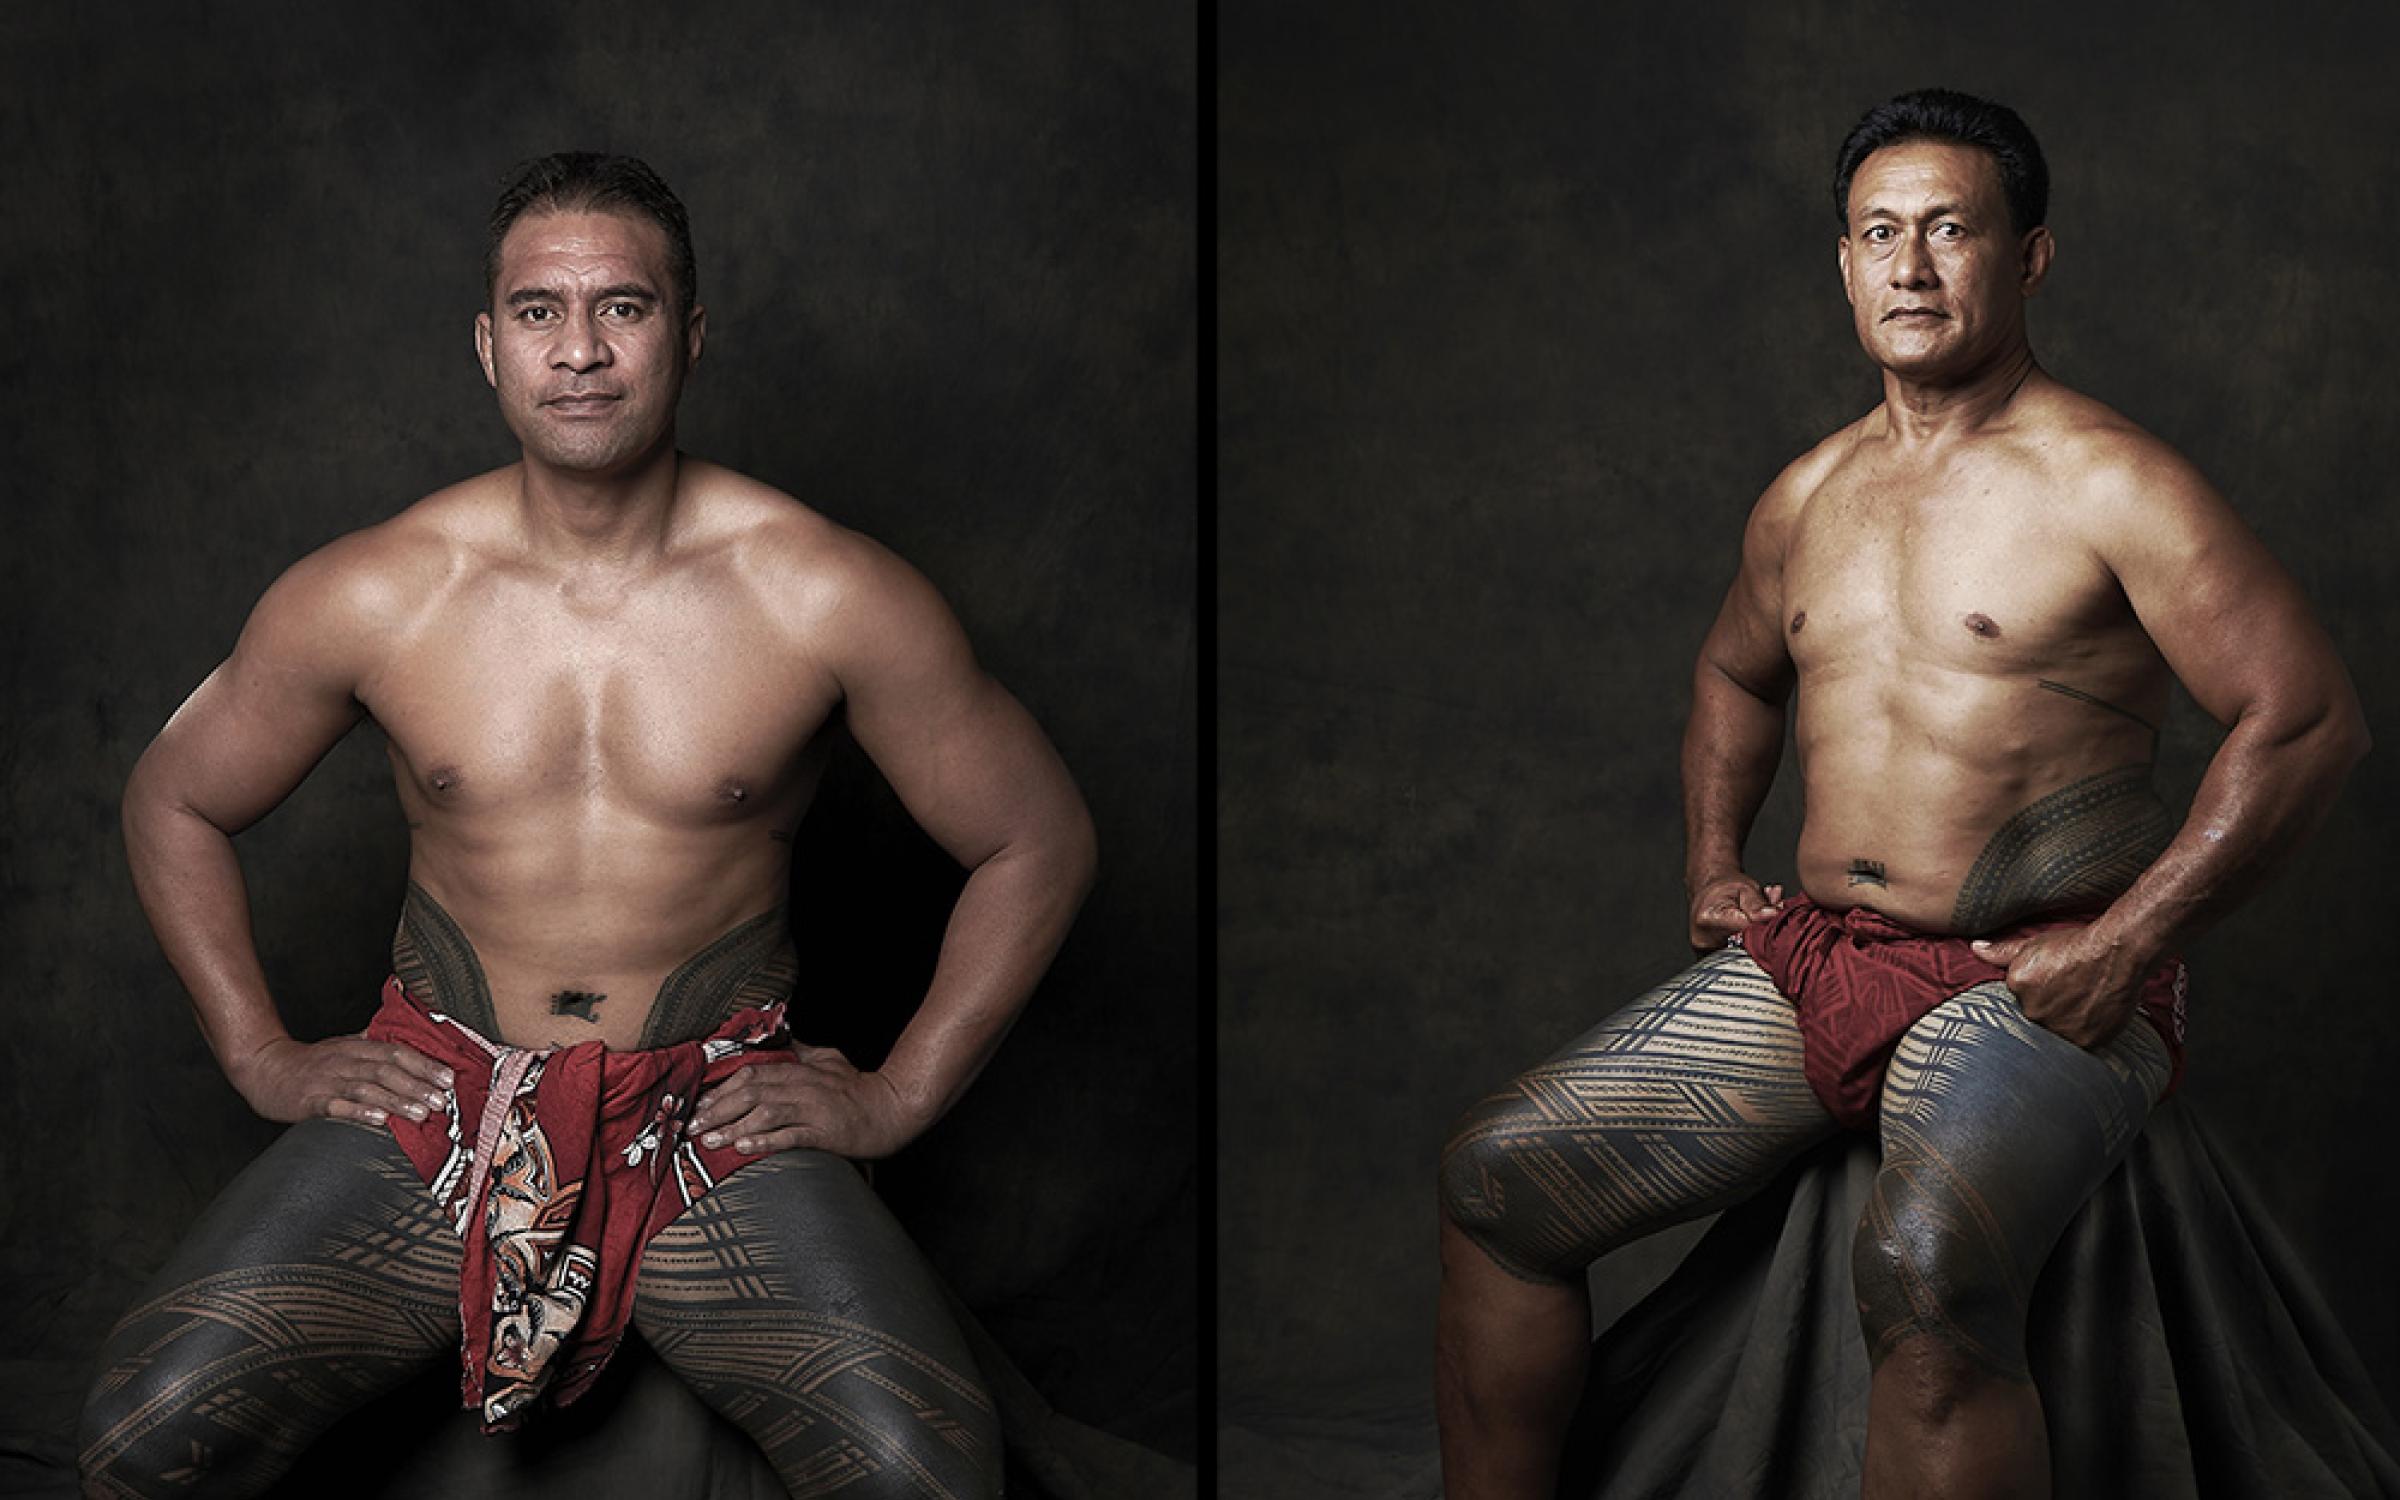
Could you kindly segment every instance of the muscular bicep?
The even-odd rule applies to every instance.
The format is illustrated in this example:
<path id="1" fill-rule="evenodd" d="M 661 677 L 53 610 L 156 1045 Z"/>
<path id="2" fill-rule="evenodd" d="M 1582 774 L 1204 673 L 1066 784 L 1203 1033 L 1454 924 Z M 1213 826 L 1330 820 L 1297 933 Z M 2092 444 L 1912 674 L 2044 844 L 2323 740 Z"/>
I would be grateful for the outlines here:
<path id="1" fill-rule="evenodd" d="M 1764 701 L 1780 703 L 1790 694 L 1794 670 L 1781 617 L 1783 563 L 1792 506 L 1782 480 L 1760 500 L 1745 528 L 1739 568 L 1704 639 L 1695 671 L 1724 678 Z"/>
<path id="2" fill-rule="evenodd" d="M 850 730 L 919 824 L 961 864 L 972 867 L 1013 846 L 1066 837 L 1088 838 L 1088 818 L 1065 767 L 1029 713 L 979 666 L 955 618 L 929 584 L 906 565 L 886 554 L 873 557 L 846 590 L 832 663 L 846 701 Z"/>
<path id="3" fill-rule="evenodd" d="M 2141 492 L 2102 509 L 2101 555 L 2118 580 L 2146 632 L 2199 706 L 2224 726 L 2261 711 L 2301 729 L 2330 715 L 2355 711 L 2355 697 L 2345 669 L 2295 581 L 2205 481 L 2178 460 L 2151 465 Z"/>
<path id="4" fill-rule="evenodd" d="M 358 701 L 359 623 L 345 605 L 340 581 L 315 558 L 293 568 L 260 599 L 231 654 L 178 709 L 142 757 L 129 790 L 189 810 L 229 834 L 247 827 L 283 800 L 365 712 Z"/>

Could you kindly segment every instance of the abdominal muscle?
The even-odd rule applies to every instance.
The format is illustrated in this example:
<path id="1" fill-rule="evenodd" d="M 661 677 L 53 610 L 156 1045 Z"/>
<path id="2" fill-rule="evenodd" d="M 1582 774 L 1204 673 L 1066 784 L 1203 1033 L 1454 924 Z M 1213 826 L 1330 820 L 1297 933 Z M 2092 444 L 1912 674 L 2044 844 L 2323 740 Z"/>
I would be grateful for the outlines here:
<path id="1" fill-rule="evenodd" d="M 699 829 L 643 827 L 628 818 L 597 839 L 586 830 L 539 835 L 486 812 L 473 829 L 420 827 L 411 852 L 411 913 L 404 914 L 403 942 L 416 915 L 421 945 L 440 945 L 444 917 L 455 927 L 450 947 L 464 945 L 487 990 L 495 1040 L 517 1047 L 544 1048 L 600 1040 L 611 1050 L 629 1050 L 661 1040 L 646 1036 L 662 983 L 718 940 L 784 904 L 790 847 L 770 834 L 797 821 L 755 819 Z M 428 995 L 427 1000 L 473 1014 L 465 996 Z"/>
<path id="2" fill-rule="evenodd" d="M 2170 840 L 2175 824 L 2150 784 L 2155 735 L 2126 716 L 2039 686 L 2037 679 L 1946 672 L 1903 683 L 1895 674 L 1860 674 L 1800 684 L 1796 730 L 1807 804 L 1799 848 L 1799 884 L 1812 900 L 1834 910 L 1864 905 L 1924 933 L 1978 935 L 2045 913 L 2096 912 L 2130 883 Z"/>

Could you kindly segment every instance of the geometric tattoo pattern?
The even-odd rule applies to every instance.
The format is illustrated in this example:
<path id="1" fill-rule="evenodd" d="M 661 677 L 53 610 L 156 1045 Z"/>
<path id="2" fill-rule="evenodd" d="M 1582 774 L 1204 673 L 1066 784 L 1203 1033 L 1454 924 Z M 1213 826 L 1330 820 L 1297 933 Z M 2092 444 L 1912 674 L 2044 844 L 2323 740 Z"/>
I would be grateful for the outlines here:
<path id="1" fill-rule="evenodd" d="M 1833 1132 L 1835 1126 L 1805 1080 L 1794 1010 L 1746 953 L 1727 947 L 1639 999 L 1465 1114 L 1445 1150 L 1441 1170 L 1444 1213 L 1503 1269 L 1528 1281 L 1555 1283 L 1576 1277 L 1593 1260 L 1624 1242 L 1745 1199 L 1804 1149 Z"/>
<path id="2" fill-rule="evenodd" d="M 102 1374 L 86 1409 L 82 1461 L 87 1494 L 114 1497 L 189 1494 L 204 1480 L 210 1493 L 254 1493 L 264 1488 L 341 1416 L 400 1384 L 457 1345 L 461 1246 L 388 1133 L 320 1119 L 296 1126 L 219 1198 L 157 1281 L 164 1289 L 129 1310 L 106 1342 Z M 323 1202 L 337 1192 L 339 1206 L 321 1221 L 294 1229 L 285 1194 Z"/>
<path id="3" fill-rule="evenodd" d="M 737 925 L 677 967 L 659 986 L 637 1046 L 647 1051 L 701 1038 L 739 1011 L 788 1001 L 796 986 L 797 962 L 786 913 L 780 907 Z M 421 887 L 409 883 L 393 945 L 393 970 L 411 995 L 489 1038 L 500 1035 L 487 979 L 470 941 L 450 914 Z M 547 998 L 551 1012 L 590 1021 L 605 995 L 569 989 Z"/>
<path id="4" fill-rule="evenodd" d="M 441 1361 L 456 1361 L 462 1247 L 437 1200 L 385 1130 L 314 1119 L 294 1126 L 219 1197 L 109 1340 L 83 1423 L 84 1492 L 113 1499 L 263 1491 L 337 1420 Z M 787 1152 L 744 1166 L 651 1240 L 642 1262 L 633 1321 L 671 1370 L 761 1446 L 792 1495 L 982 1497 L 1000 1492 L 998 1420 L 939 1283 L 853 1166 L 815 1152 Z"/>
<path id="5" fill-rule="evenodd" d="M 2041 911 L 2105 902 L 2127 889 L 2171 841 L 2176 823 L 2152 786 L 2149 765 L 2136 764 L 2085 778 L 2044 796 L 2008 818 L 1992 836 L 1961 884 L 1951 917 L 1954 930 L 1984 934 Z"/>
<path id="6" fill-rule="evenodd" d="M 744 1167 L 651 1241 L 637 1285 L 636 1326 L 670 1369 L 757 1442 L 793 1496 L 858 1493 L 970 1498 L 999 1492 L 1000 1452 L 997 1419 L 938 1285 L 851 1165 L 817 1153 L 790 1152 Z M 840 1225 L 841 1253 L 826 1255 L 827 1225 Z"/>
<path id="7" fill-rule="evenodd" d="M 1871 1358 L 1876 1365 L 1902 1341 L 1924 1337 L 1991 1374 L 2017 1381 L 2029 1379 L 2024 1337 L 2032 1287 L 2064 1227 L 2127 1151 L 2169 1079 L 2170 1061 L 2155 1029 L 2138 1018 L 2098 1050 L 2086 1051 L 2028 1020 L 2005 985 L 1995 980 L 1967 990 L 1927 1014 L 1901 1039 L 1889 1068 L 1881 1108 L 1883 1158 L 1854 1242 L 1853 1280 Z"/>

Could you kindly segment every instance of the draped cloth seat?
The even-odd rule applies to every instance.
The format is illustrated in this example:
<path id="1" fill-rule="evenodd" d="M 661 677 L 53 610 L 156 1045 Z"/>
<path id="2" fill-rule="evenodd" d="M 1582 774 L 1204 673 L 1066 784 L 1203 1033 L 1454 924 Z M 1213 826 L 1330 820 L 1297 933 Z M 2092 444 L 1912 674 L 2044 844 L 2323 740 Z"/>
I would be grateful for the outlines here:
<path id="1" fill-rule="evenodd" d="M 2035 1288 L 2028 1342 L 2050 1429 L 2056 1494 L 2062 1497 L 2400 1497 L 2400 1437 L 2351 1344 L 2257 1200 L 2210 1140 L 2188 1104 L 2170 1100 L 2065 1233 Z M 1619 1500 L 1678 1497 L 1851 1500 L 1859 1491 L 1869 1372 L 1851 1290 L 1850 1245 L 1879 1158 L 1871 1138 L 1852 1135 L 1811 1153 L 1760 1195 L 1724 1214 L 1666 1281 L 1595 1341 L 1589 1385 L 1571 1437 L 1561 1495 Z"/>

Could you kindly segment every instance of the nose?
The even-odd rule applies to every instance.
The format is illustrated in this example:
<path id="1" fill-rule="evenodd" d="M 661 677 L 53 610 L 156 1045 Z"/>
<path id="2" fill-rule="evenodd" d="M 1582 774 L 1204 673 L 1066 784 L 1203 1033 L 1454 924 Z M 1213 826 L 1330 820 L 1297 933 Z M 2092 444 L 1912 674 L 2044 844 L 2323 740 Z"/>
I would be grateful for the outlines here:
<path id="1" fill-rule="evenodd" d="M 1902 236 L 1891 260 L 1891 285 L 1901 289 L 1920 289 L 1932 286 L 1936 280 L 1928 245 L 1921 235 L 1911 233 Z"/>
<path id="2" fill-rule="evenodd" d="M 552 361 L 554 367 L 580 373 L 607 366 L 614 358 L 594 311 L 585 309 L 570 313 L 563 319 L 559 334 L 553 344 Z"/>

